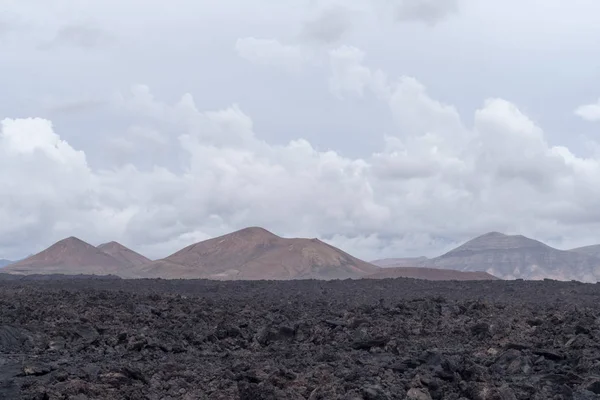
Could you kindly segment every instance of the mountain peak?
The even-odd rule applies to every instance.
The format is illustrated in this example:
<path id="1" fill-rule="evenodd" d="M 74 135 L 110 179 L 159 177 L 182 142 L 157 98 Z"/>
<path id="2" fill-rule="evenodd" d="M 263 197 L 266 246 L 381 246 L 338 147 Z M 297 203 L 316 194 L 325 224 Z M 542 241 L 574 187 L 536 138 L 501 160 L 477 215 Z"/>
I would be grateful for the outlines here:
<path id="1" fill-rule="evenodd" d="M 475 238 L 475 239 L 482 238 L 501 238 L 509 236 L 505 234 L 500 232 L 495 231 L 491 231 L 491 232 L 486 233 Z"/>
<path id="2" fill-rule="evenodd" d="M 128 249 L 125 246 L 115 241 L 111 241 L 102 244 L 98 246 L 97 247 L 102 250 L 111 249 L 109 248 Z"/>
<path id="3" fill-rule="evenodd" d="M 91 246 L 91 245 L 84 241 L 74 236 L 69 236 L 69 237 L 62 239 L 55 243 L 55 245 L 62 244 L 67 244 L 86 245 Z"/>
<path id="4" fill-rule="evenodd" d="M 55 243 L 46 249 L 25 259 L 5 267 L 4 271 L 11 273 L 22 274 L 52 274 L 54 273 L 72 275 L 77 274 L 93 274 L 104 275 L 113 274 L 121 276 L 128 277 L 133 274 L 129 267 L 105 252 L 88 243 L 78 238 L 71 236 Z"/>
<path id="5" fill-rule="evenodd" d="M 248 238 L 270 238 L 268 239 L 281 238 L 264 228 L 256 226 L 250 226 L 252 227 L 247 227 L 223 236 L 234 236 Z"/>
<path id="6" fill-rule="evenodd" d="M 525 248 L 548 248 L 548 246 L 541 242 L 521 235 L 508 235 L 498 232 L 489 232 L 468 241 L 455 249 L 446 254 L 448 254 L 466 251 L 497 250 L 503 250 Z"/>
<path id="7" fill-rule="evenodd" d="M 115 241 L 111 241 L 100 245 L 97 248 L 113 257 L 117 260 L 126 265 L 133 267 L 137 267 L 151 262 L 151 260 L 144 256 L 138 253 Z"/>

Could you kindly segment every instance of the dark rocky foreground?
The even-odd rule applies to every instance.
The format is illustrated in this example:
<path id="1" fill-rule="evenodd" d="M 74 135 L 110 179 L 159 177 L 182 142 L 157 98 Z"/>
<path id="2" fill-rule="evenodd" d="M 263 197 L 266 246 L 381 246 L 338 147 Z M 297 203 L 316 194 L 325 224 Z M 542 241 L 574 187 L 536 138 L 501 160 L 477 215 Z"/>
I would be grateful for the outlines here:
<path id="1" fill-rule="evenodd" d="M 600 399 L 600 285 L 551 282 L 433 282 L 402 279 L 393 280 L 262 282 L 231 282 L 93 279 L 62 280 L 58 279 L 0 281 L 0 399 L 268 399 L 494 399 Z"/>

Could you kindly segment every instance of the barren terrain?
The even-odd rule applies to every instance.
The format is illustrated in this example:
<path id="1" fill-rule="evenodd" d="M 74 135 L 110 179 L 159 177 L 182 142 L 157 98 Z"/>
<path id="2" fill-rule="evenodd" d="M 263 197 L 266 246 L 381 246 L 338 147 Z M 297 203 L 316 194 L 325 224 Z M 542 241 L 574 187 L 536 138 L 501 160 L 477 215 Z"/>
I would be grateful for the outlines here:
<path id="1" fill-rule="evenodd" d="M 0 398 L 21 399 L 454 399 L 596 399 L 600 390 L 600 285 L 546 281 L 436 282 L 406 279 L 325 281 L 244 282 L 98 279 L 61 280 L 56 277 L 14 278 L 0 282 Z"/>

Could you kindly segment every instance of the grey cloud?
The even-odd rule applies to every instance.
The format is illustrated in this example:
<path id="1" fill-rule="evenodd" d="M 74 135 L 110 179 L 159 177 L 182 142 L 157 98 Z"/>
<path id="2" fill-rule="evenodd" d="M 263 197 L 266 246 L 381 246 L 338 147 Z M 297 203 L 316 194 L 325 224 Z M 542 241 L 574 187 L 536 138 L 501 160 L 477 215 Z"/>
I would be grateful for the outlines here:
<path id="1" fill-rule="evenodd" d="M 54 38 L 49 41 L 44 42 L 39 45 L 40 49 L 46 50 L 62 46 L 70 46 L 85 49 L 93 49 L 103 47 L 113 42 L 114 38 L 111 34 L 104 30 L 96 27 L 80 24 L 71 24 L 63 27 L 59 29 Z"/>
<path id="2" fill-rule="evenodd" d="M 339 41 L 343 36 L 351 27 L 353 22 L 351 12 L 346 8 L 338 5 L 326 9 L 315 18 L 309 20 L 304 23 L 301 36 L 309 40 L 329 44 Z"/>
<path id="3" fill-rule="evenodd" d="M 56 114 L 75 114 L 94 111 L 107 105 L 106 101 L 98 99 L 81 99 L 77 100 L 72 100 L 60 101 L 52 100 L 48 101 L 44 104 L 44 108 L 51 113 Z"/>
<path id="4" fill-rule="evenodd" d="M 458 12 L 459 6 L 459 0 L 395 0 L 395 15 L 397 20 L 402 22 L 413 21 L 418 21 L 430 24 L 434 24 L 454 13 Z"/>
<path id="5" fill-rule="evenodd" d="M 459 11 L 459 0 L 371 0 L 364 4 L 361 10 L 351 8 L 346 5 L 336 4 L 323 8 L 318 15 L 304 22 L 301 36 L 309 40 L 329 44 L 337 42 L 349 31 L 354 28 L 358 17 L 370 9 L 385 14 L 391 13 L 396 21 L 401 23 L 412 22 L 419 22 L 432 25 Z"/>

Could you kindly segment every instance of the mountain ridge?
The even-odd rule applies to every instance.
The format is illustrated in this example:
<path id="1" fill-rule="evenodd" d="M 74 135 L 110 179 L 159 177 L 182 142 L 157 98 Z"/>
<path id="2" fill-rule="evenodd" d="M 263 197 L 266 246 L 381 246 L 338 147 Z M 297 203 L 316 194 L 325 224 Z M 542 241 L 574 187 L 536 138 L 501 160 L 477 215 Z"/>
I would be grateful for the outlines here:
<path id="1" fill-rule="evenodd" d="M 78 238 L 72 236 L 59 241 L 42 251 L 4 268 L 3 272 L 23 275 L 38 274 L 54 274 L 77 275 L 81 274 L 102 275 L 115 275 L 123 277 L 136 277 L 137 275 L 131 268 L 100 249 Z"/>
<path id="2" fill-rule="evenodd" d="M 592 256 L 600 258 L 600 244 L 595 244 L 597 245 L 592 245 L 580 247 L 568 250 L 569 251 L 575 252 Z"/>

